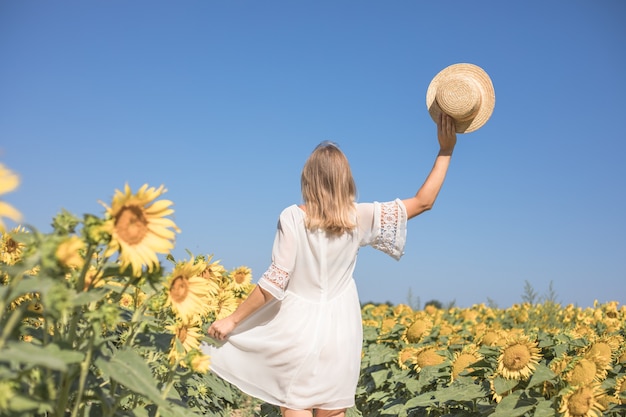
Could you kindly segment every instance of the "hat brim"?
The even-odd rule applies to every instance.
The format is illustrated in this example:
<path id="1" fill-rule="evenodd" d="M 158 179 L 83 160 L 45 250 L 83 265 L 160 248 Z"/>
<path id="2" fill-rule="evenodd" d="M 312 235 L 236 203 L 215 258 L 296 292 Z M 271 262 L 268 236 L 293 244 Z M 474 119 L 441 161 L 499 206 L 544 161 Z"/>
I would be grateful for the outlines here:
<path id="1" fill-rule="evenodd" d="M 463 121 L 455 120 L 456 128 L 456 133 L 467 133 L 475 131 L 484 125 L 492 115 L 495 105 L 495 91 L 489 75 L 481 68 L 473 64 L 465 63 L 461 63 L 451 65 L 445 68 L 434 77 L 429 85 L 426 96 L 426 101 L 427 107 L 432 119 L 437 122 L 442 111 L 436 100 L 436 95 L 438 87 L 450 77 L 457 77 L 461 76 L 471 78 L 478 85 L 481 98 L 481 104 L 475 116 L 471 119 Z"/>

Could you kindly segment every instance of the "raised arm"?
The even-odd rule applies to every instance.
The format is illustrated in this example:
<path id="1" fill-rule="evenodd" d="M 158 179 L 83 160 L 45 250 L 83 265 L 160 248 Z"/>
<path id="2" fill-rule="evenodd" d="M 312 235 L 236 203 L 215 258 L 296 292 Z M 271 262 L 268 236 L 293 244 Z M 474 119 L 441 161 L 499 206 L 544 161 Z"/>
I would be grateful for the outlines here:
<path id="1" fill-rule="evenodd" d="M 409 219 L 418 215 L 432 208 L 442 186 L 449 166 L 451 157 L 456 143 L 456 132 L 454 120 L 449 116 L 442 112 L 437 124 L 437 130 L 440 149 L 433 166 L 425 181 L 416 194 L 410 198 L 402 200 L 407 210 L 407 216 Z"/>

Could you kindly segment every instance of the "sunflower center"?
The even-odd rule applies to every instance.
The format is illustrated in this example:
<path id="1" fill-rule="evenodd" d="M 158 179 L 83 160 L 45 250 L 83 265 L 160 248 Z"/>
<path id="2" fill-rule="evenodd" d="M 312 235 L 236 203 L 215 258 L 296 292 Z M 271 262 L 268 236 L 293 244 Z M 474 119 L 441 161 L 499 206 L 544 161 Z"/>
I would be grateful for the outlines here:
<path id="1" fill-rule="evenodd" d="M 170 295 L 173 300 L 178 303 L 182 303 L 187 297 L 189 290 L 189 285 L 186 278 L 179 276 L 174 279 L 171 285 L 170 291 Z"/>
<path id="2" fill-rule="evenodd" d="M 241 284 L 245 281 L 246 275 L 244 272 L 236 272 L 234 276 L 234 280 L 239 284 Z"/>
<path id="3" fill-rule="evenodd" d="M 520 344 L 516 344 L 509 347 L 504 351 L 503 362 L 504 366 L 509 370 L 514 371 L 518 371 L 524 368 L 529 362 L 531 357 L 531 353 L 525 345 Z"/>
<path id="4" fill-rule="evenodd" d="M 5 244 L 6 250 L 6 252 L 11 254 L 16 252 L 18 248 L 18 243 L 14 240 L 11 238 L 7 239 L 7 240 Z"/>
<path id="5" fill-rule="evenodd" d="M 400 352 L 400 362 L 403 363 L 411 359 L 412 359 L 413 356 L 415 352 L 412 350 L 405 350 Z"/>
<path id="6" fill-rule="evenodd" d="M 116 229 L 120 238 L 130 245 L 134 245 L 140 243 L 146 235 L 148 231 L 147 221 L 143 210 L 137 206 L 125 206 L 117 216 L 116 223 Z"/>
<path id="7" fill-rule="evenodd" d="M 463 370 L 467 369 L 470 364 L 477 361 L 477 358 L 473 355 L 468 353 L 464 353 L 459 356 L 453 364 L 452 372 L 455 377 L 459 375 Z"/>
<path id="8" fill-rule="evenodd" d="M 587 389 L 582 389 L 571 396 L 568 402 L 568 408 L 570 415 L 575 416 L 585 416 L 590 409 L 593 403 L 594 399 L 591 391 Z"/>
<path id="9" fill-rule="evenodd" d="M 597 366 L 593 361 L 586 359 L 581 359 L 574 367 L 571 373 L 569 380 L 570 384 L 576 385 L 579 384 L 583 385 L 590 383 L 594 380 L 597 370 Z"/>
<path id="10" fill-rule="evenodd" d="M 419 354 L 416 358 L 416 361 L 419 366 L 422 367 L 437 365 L 443 362 L 443 358 L 432 349 L 428 349 Z"/>
<path id="11" fill-rule="evenodd" d="M 588 352 L 589 357 L 595 360 L 603 365 L 607 365 L 611 362 L 612 356 L 612 351 L 610 346 L 607 343 L 599 342 L 591 346 Z"/>
<path id="12" fill-rule="evenodd" d="M 183 326 L 179 328 L 178 329 L 177 334 L 177 338 L 183 343 L 185 342 L 187 335 L 187 327 Z"/>
<path id="13" fill-rule="evenodd" d="M 499 339 L 498 334 L 494 331 L 489 331 L 484 334 L 484 335 L 482 339 L 482 344 L 483 344 L 487 346 L 494 346 L 498 343 Z"/>
<path id="14" fill-rule="evenodd" d="M 413 323 L 409 328 L 406 335 L 407 339 L 410 343 L 417 343 L 425 333 L 428 328 L 428 324 L 422 320 L 418 320 Z"/>

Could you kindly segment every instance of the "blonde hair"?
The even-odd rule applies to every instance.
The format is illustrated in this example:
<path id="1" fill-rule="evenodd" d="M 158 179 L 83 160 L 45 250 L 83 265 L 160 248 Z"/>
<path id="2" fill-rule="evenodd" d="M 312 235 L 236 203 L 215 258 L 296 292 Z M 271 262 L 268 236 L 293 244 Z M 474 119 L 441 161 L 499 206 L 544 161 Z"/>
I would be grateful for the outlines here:
<path id="1" fill-rule="evenodd" d="M 356 196 L 356 187 L 347 158 L 336 144 L 327 141 L 319 144 L 308 158 L 303 168 L 301 176 L 301 189 L 307 214 L 306 221 L 306 227 L 310 230 L 321 229 L 332 235 L 340 235 L 355 229 L 355 209 L 354 204 Z"/>

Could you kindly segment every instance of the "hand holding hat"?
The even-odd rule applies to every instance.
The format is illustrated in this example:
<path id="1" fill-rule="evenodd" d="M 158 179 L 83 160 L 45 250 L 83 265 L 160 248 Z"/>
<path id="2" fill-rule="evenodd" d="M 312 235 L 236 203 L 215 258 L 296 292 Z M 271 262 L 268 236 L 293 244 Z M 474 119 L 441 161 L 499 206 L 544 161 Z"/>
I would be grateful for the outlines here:
<path id="1" fill-rule="evenodd" d="M 475 65 L 466 63 L 460 63 L 446 67 L 433 78 L 427 90 L 426 103 L 432 119 L 437 122 L 442 111 L 452 117 L 455 121 L 457 133 L 467 133 L 477 130 L 485 124 L 492 114 L 495 104 L 495 93 L 493 85 L 487 73 L 481 68 Z"/>

